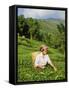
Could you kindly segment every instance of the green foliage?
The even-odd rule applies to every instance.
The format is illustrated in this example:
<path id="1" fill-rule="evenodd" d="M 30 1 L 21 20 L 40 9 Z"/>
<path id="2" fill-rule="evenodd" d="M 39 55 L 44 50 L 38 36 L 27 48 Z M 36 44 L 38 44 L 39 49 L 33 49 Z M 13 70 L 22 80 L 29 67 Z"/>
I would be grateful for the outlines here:
<path id="1" fill-rule="evenodd" d="M 63 53 L 65 52 L 65 28 L 64 21 L 62 20 L 57 20 L 59 19 L 55 20 L 49 20 L 51 19 L 47 20 L 44 20 L 40 19 L 42 20 L 38 19 L 34 19 L 30 17 L 31 18 L 24 18 L 24 16 L 22 15 L 20 16 L 18 16 L 18 32 L 20 36 L 23 36 L 29 39 L 31 40 L 29 41 L 34 40 L 41 41 L 45 43 L 49 46 L 54 48 L 57 49 Z"/>
<path id="2" fill-rule="evenodd" d="M 18 16 L 18 24 L 17 28 L 18 34 L 18 82 L 27 81 L 31 81 L 52 80 L 61 80 L 65 79 L 65 59 L 64 61 L 65 57 L 64 53 L 65 51 L 65 29 L 64 20 L 57 20 L 59 19 L 55 20 L 51 19 L 45 20 L 40 19 L 26 18 L 22 15 L 20 16 Z M 48 64 L 44 70 L 38 70 L 37 68 L 37 70 L 33 68 L 32 60 L 31 55 L 32 52 L 39 51 L 40 44 L 41 45 L 43 44 L 48 45 L 49 49 L 48 53 L 51 59 L 57 68 L 59 70 L 56 72 L 55 73 L 51 67 Z"/>
<path id="3" fill-rule="evenodd" d="M 33 18 L 28 18 L 27 21 L 27 23 L 29 27 L 30 39 L 33 40 L 31 39 L 36 38 L 35 35 L 36 33 L 37 35 L 38 24 L 37 20 L 31 19 Z"/>
<path id="4" fill-rule="evenodd" d="M 59 43 L 60 47 L 59 50 L 63 52 L 65 52 L 64 47 L 65 49 L 65 28 L 63 24 L 61 23 L 57 25 L 57 27 L 59 31 L 60 42 Z"/>
<path id="5" fill-rule="evenodd" d="M 22 37 L 22 35 L 24 24 L 25 19 L 23 15 L 19 16 L 18 17 L 18 32 Z"/>
<path id="6" fill-rule="evenodd" d="M 48 55 L 49 55 L 52 61 L 55 65 L 57 68 L 57 72 L 55 72 L 48 64 L 45 69 L 41 70 L 37 69 L 34 69 L 32 62 L 31 53 L 39 50 L 40 45 L 45 44 L 47 44 L 45 42 L 34 40 L 31 41 L 31 40 L 27 38 L 23 38 L 19 36 L 18 37 L 18 80 L 16 81 L 20 82 L 33 81 L 39 81 L 43 80 L 41 81 L 48 80 L 61 80 L 65 79 L 65 67 L 64 54 L 63 54 L 57 49 L 56 49 L 49 47 Z"/>

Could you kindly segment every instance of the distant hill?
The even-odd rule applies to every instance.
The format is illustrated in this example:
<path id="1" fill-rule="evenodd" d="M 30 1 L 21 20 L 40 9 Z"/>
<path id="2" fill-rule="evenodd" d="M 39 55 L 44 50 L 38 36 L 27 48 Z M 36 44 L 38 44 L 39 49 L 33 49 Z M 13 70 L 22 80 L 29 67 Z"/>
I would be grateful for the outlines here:
<path id="1" fill-rule="evenodd" d="M 44 29 L 44 32 L 52 32 L 50 33 L 54 32 L 56 32 L 54 33 L 58 32 L 57 25 L 61 23 L 64 24 L 65 24 L 64 20 L 56 19 L 50 18 L 48 19 L 40 19 L 38 20 L 40 28 L 43 32 Z"/>

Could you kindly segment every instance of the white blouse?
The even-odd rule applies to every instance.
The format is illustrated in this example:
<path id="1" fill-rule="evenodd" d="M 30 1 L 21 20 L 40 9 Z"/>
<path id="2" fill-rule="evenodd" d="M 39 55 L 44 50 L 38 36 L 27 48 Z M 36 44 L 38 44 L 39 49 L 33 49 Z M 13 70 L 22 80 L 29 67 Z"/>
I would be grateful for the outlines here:
<path id="1" fill-rule="evenodd" d="M 44 55 L 41 53 L 37 55 L 36 58 L 35 62 L 35 66 L 41 65 L 45 66 L 48 62 L 49 65 L 51 62 L 50 58 L 49 58 L 48 54 Z"/>

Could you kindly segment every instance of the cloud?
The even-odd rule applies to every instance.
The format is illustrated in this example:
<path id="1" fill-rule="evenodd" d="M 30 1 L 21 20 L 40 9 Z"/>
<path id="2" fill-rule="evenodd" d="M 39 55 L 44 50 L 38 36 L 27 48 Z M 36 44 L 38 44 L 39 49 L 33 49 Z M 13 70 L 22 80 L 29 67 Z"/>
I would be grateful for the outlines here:
<path id="1" fill-rule="evenodd" d="M 51 18 L 55 18 L 58 19 L 56 18 L 61 19 L 65 19 L 65 11 L 57 10 L 50 10 L 44 9 L 46 10 L 42 9 L 31 9 L 23 8 L 19 8 L 18 11 L 18 15 L 24 15 L 26 17 L 24 18 L 30 17 L 40 19 L 44 19 Z"/>

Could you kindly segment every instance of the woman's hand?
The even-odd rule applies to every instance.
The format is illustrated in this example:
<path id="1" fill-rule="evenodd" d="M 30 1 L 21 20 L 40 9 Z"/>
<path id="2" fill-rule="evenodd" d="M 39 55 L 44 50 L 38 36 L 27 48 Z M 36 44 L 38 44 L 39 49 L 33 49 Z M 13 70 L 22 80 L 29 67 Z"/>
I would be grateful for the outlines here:
<path id="1" fill-rule="evenodd" d="M 46 66 L 40 64 L 35 67 L 38 68 L 44 69 L 45 67 Z"/>
<path id="2" fill-rule="evenodd" d="M 57 69 L 58 68 L 54 67 L 54 71 L 57 71 Z"/>

